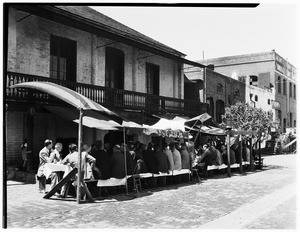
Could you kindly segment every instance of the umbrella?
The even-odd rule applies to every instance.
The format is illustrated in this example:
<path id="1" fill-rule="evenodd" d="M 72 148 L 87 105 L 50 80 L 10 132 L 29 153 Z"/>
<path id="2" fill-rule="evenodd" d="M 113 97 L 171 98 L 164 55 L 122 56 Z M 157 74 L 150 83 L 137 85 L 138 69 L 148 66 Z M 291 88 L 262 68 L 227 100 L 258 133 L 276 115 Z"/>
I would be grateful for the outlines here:
<path id="1" fill-rule="evenodd" d="M 11 88 L 28 88 L 38 90 L 54 96 L 60 99 L 65 102 L 66 102 L 75 107 L 80 111 L 79 116 L 78 142 L 78 181 L 77 186 L 82 185 L 80 184 L 81 178 L 81 159 L 82 137 L 82 128 L 83 112 L 97 112 L 97 117 L 107 120 L 112 119 L 122 123 L 123 118 L 115 113 L 97 103 L 82 95 L 66 87 L 49 82 L 24 82 L 26 83 L 21 83 L 11 86 Z M 81 193 L 80 189 L 78 186 L 77 191 L 77 203 L 80 203 Z"/>

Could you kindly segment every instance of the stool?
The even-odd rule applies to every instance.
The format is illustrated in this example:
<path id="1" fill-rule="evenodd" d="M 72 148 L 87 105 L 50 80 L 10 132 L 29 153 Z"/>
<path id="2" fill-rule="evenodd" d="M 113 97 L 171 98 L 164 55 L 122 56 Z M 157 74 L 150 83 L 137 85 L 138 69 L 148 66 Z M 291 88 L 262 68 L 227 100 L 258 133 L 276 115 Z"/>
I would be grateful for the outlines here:
<path id="1" fill-rule="evenodd" d="M 141 181 L 141 179 L 139 174 L 134 174 L 132 175 L 133 181 L 133 190 L 137 192 L 138 194 L 139 192 L 139 188 L 141 192 L 142 188 Z"/>

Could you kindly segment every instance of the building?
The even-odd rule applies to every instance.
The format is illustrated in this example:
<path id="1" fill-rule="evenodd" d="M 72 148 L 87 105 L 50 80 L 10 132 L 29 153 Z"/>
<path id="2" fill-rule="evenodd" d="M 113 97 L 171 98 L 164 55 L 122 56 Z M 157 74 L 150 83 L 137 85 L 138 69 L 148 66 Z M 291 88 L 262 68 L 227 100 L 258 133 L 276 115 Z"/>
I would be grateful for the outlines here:
<path id="1" fill-rule="evenodd" d="M 245 102 L 245 82 L 238 80 L 236 80 L 215 71 L 213 66 L 208 66 L 208 68 L 202 69 L 188 65 L 185 65 L 184 71 L 186 76 L 189 81 L 186 81 L 185 85 L 188 89 L 184 92 L 194 93 L 193 95 L 194 99 L 198 91 L 198 99 L 202 102 L 208 103 L 208 112 L 218 123 L 222 123 L 222 116 L 225 112 L 225 108 L 235 104 L 237 102 Z M 194 83 L 193 87 L 192 88 L 191 83 Z"/>
<path id="2" fill-rule="evenodd" d="M 67 112 L 68 106 L 53 97 L 32 90 L 10 89 L 10 86 L 21 82 L 36 81 L 49 81 L 65 86 L 78 92 L 133 121 L 140 123 L 150 123 L 154 114 L 162 117 L 178 115 L 193 117 L 206 111 L 207 104 L 192 100 L 184 100 L 184 84 L 183 63 L 200 67 L 205 67 L 198 63 L 186 60 L 184 54 L 144 35 L 86 6 L 80 6 L 36 4 L 4 4 L 4 16 L 5 28 L 7 36 L 4 40 L 7 50 L 5 73 L 6 103 L 6 161 L 8 165 L 19 163 L 21 159 L 20 145 L 26 137 L 28 144 L 28 150 L 32 150 L 35 157 L 43 146 L 44 140 L 49 138 L 56 142 L 61 141 L 67 153 L 67 143 L 77 141 L 77 126 Z M 110 138 L 117 142 L 121 141 L 119 133 L 103 131 L 85 127 L 83 131 L 84 137 L 84 143 L 91 144 L 97 139 L 103 140 Z M 144 139 L 139 135 L 132 135 L 132 139 Z"/>
<path id="3" fill-rule="evenodd" d="M 252 93 L 256 88 L 258 99 L 262 99 L 263 103 L 260 103 L 255 106 L 260 106 L 267 110 L 271 107 L 274 114 L 274 119 L 278 119 L 281 132 L 285 132 L 287 127 L 296 127 L 296 120 L 297 116 L 296 105 L 296 69 L 288 60 L 283 58 L 273 50 L 272 51 L 259 53 L 231 56 L 198 61 L 204 64 L 213 64 L 216 71 L 224 75 L 229 76 L 235 79 L 241 78 L 245 76 L 249 76 L 249 85 L 254 86 L 254 88 L 250 88 L 252 92 L 248 94 L 254 94 L 252 97 L 248 95 L 247 99 L 251 98 L 255 103 L 255 93 Z"/>

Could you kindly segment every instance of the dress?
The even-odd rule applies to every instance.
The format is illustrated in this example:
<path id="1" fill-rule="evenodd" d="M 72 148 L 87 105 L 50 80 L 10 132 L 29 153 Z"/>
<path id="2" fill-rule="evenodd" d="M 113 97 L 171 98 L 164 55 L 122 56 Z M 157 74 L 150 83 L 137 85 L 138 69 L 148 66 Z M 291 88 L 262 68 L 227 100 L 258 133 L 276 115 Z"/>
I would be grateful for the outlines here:
<path id="1" fill-rule="evenodd" d="M 181 156 L 179 151 L 175 148 L 174 149 L 173 153 L 174 165 L 174 170 L 180 170 L 182 169 Z"/>
<path id="2" fill-rule="evenodd" d="M 173 154 L 167 147 L 164 151 L 164 152 L 166 155 L 168 159 L 169 163 L 169 170 L 172 171 L 174 170 L 174 161 Z"/>

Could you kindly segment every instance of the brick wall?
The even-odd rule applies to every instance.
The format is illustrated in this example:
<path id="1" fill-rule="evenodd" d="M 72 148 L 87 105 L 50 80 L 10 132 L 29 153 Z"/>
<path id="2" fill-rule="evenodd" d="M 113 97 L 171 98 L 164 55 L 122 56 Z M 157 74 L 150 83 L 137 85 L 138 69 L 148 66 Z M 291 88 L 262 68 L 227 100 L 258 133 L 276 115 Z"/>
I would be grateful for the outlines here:
<path id="1" fill-rule="evenodd" d="M 23 112 L 15 112 L 9 111 L 7 112 L 6 123 L 6 131 L 9 133 L 6 133 L 6 159 L 7 165 L 13 165 L 17 164 L 21 165 L 22 163 L 22 157 L 20 148 L 24 138 L 23 137 Z"/>

